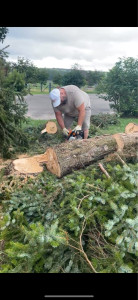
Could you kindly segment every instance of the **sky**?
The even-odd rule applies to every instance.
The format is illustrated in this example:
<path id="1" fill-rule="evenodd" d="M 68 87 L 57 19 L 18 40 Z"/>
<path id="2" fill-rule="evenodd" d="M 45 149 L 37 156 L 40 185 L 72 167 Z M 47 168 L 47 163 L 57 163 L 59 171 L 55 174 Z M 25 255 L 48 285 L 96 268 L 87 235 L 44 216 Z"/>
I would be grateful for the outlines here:
<path id="1" fill-rule="evenodd" d="M 61 68 L 70 69 L 77 63 L 82 70 L 88 70 L 92 71 L 96 70 L 103 71 L 109 71 L 115 64 L 121 58 L 133 57 L 138 59 L 138 27 L 8 27 L 9 31 L 1 48 L 7 45 L 11 45 L 6 49 L 9 56 L 7 61 L 14 62 L 18 62 L 18 57 L 30 60 L 36 67 L 43 68 Z"/>

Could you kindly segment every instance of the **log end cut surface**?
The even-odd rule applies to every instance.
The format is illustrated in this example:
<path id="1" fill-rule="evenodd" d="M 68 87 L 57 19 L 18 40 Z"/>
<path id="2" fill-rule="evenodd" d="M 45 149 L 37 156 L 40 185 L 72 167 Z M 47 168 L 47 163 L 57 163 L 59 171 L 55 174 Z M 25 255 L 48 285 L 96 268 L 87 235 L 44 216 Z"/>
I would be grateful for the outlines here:
<path id="1" fill-rule="evenodd" d="M 131 134 L 137 132 L 138 132 L 138 125 L 133 123 L 129 123 L 125 128 L 125 133 L 127 134 Z"/>
<path id="2" fill-rule="evenodd" d="M 52 148 L 50 148 L 46 151 L 47 159 L 46 166 L 49 171 L 54 174 L 58 177 L 62 176 L 61 175 L 60 167 L 58 161 L 57 156 L 55 152 Z"/>
<path id="3" fill-rule="evenodd" d="M 57 131 L 57 127 L 55 122 L 49 121 L 46 125 L 46 132 L 50 134 L 55 134 Z"/>
<path id="4" fill-rule="evenodd" d="M 30 158 L 26 158 L 18 159 L 14 160 L 13 163 L 14 170 L 20 172 L 18 173 L 27 174 L 27 173 L 30 174 L 39 173 L 43 171 L 43 167 L 39 165 L 39 162 L 33 157 L 28 157 Z"/>

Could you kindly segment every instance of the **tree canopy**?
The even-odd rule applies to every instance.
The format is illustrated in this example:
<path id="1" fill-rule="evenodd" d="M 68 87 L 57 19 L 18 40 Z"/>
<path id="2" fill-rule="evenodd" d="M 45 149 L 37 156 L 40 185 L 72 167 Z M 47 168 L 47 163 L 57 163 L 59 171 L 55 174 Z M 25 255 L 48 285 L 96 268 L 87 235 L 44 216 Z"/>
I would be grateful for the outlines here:
<path id="1" fill-rule="evenodd" d="M 111 102 L 111 107 L 115 109 L 116 111 L 122 115 L 129 116 L 136 116 L 137 112 L 138 87 L 138 59 L 134 59 L 133 57 L 129 57 L 127 58 L 123 58 L 118 61 L 115 65 L 104 77 L 100 83 L 97 89 L 99 93 L 106 93 L 106 95 L 101 95 L 101 98 L 105 98 L 103 99 L 108 100 Z"/>
<path id="2" fill-rule="evenodd" d="M 3 49 L 0 53 L 0 142 L 1 140 L 0 147 L 0 154 L 4 157 L 10 157 L 12 150 L 17 146 L 21 147 L 27 145 L 27 138 L 23 133 L 21 129 L 21 122 L 25 120 L 25 114 L 27 110 L 27 106 L 25 102 L 23 97 L 26 93 L 25 87 L 24 75 L 15 70 L 13 72 L 9 72 L 8 68 L 8 64 L 6 63 L 5 58 L 7 55 Z M 9 30 L 0 27 L 0 43 L 6 38 L 6 34 Z"/>
<path id="3" fill-rule="evenodd" d="M 62 79 L 62 85 L 75 85 L 79 87 L 83 86 L 84 84 L 84 78 L 80 69 L 79 68 L 78 64 L 75 64 L 72 68 L 72 70 L 70 72 L 66 73 Z"/>

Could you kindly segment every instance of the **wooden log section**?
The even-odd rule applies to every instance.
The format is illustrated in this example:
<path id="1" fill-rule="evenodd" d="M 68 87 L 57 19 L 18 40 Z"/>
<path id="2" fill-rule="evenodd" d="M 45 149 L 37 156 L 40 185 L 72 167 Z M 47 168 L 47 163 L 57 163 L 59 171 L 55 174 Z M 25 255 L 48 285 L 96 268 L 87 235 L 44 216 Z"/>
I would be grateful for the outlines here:
<path id="1" fill-rule="evenodd" d="M 130 157 L 137 157 L 138 143 L 138 133 L 129 134 L 121 133 L 111 135 L 106 135 L 92 138 L 85 140 L 77 140 L 56 145 L 47 149 L 45 153 L 40 155 L 36 155 L 32 157 L 17 159 L 13 161 L 13 167 L 16 172 L 23 174 L 35 174 L 39 173 L 43 171 L 43 165 L 45 165 L 50 172 L 54 174 L 59 178 L 67 174 L 72 172 L 73 170 L 83 168 L 88 165 L 92 164 L 93 162 L 98 161 L 112 154 L 118 153 L 119 155 L 127 158 Z"/>
<path id="2" fill-rule="evenodd" d="M 138 132 L 138 124 L 132 123 L 131 123 L 127 124 L 127 126 L 125 128 L 125 133 L 127 134 L 131 134 L 137 132 Z"/>
<path id="3" fill-rule="evenodd" d="M 134 132 L 136 133 L 130 134 L 118 133 L 113 135 L 114 139 L 115 138 L 117 145 L 117 151 L 113 153 L 112 153 L 105 157 L 105 160 L 106 162 L 117 161 L 119 160 L 120 161 L 124 164 L 125 164 L 124 159 L 127 160 L 133 158 L 137 161 L 138 157 L 138 133 Z"/>
<path id="4" fill-rule="evenodd" d="M 55 134 L 57 131 L 57 126 L 55 122 L 49 121 L 46 123 L 46 127 L 41 131 L 41 135 L 42 134 L 46 132 L 50 134 Z"/>
<path id="5" fill-rule="evenodd" d="M 123 156 L 127 158 L 130 157 L 137 157 L 138 155 L 138 132 L 134 132 L 133 134 L 125 134 L 121 133 L 115 134 L 112 136 L 114 137 L 116 141 L 118 146 L 117 151 L 118 153 L 123 155 Z"/>
<path id="6" fill-rule="evenodd" d="M 14 170 L 19 172 L 21 174 L 37 174 L 42 172 L 43 170 L 43 165 L 42 167 L 41 163 L 46 163 L 47 159 L 47 157 L 45 153 L 43 154 L 42 154 L 30 157 L 25 158 L 17 159 L 13 161 L 13 166 Z"/>
<path id="7" fill-rule="evenodd" d="M 76 169 L 83 168 L 83 167 L 88 165 L 95 161 L 102 159 L 107 154 L 115 152 L 117 149 L 117 144 L 115 139 L 111 136 L 102 136 L 98 137 L 92 138 L 85 140 L 78 140 L 57 145 L 52 148 L 48 148 L 46 152 L 47 159 L 46 166 L 49 171 L 54 174 L 59 178 L 71 172 Z"/>

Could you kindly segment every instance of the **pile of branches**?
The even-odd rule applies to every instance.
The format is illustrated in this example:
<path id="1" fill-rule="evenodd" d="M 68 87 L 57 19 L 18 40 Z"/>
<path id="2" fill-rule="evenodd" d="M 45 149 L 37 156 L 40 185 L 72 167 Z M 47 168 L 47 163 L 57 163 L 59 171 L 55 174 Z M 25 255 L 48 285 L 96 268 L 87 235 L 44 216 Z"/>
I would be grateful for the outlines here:
<path id="1" fill-rule="evenodd" d="M 132 273 L 137 271 L 136 259 L 138 254 L 137 231 L 137 188 L 136 181 L 137 165 L 121 163 L 121 164 L 104 164 L 86 167 L 85 170 L 75 171 L 61 179 L 57 179 L 54 175 L 50 174 L 45 170 L 37 178 L 25 177 L 16 178 L 9 176 L 8 181 L 3 182 L 1 186 L 0 199 L 3 209 L 0 221 L 1 232 L 0 236 L 1 248 L 0 273 L 7 273 L 75 273 Z"/>

